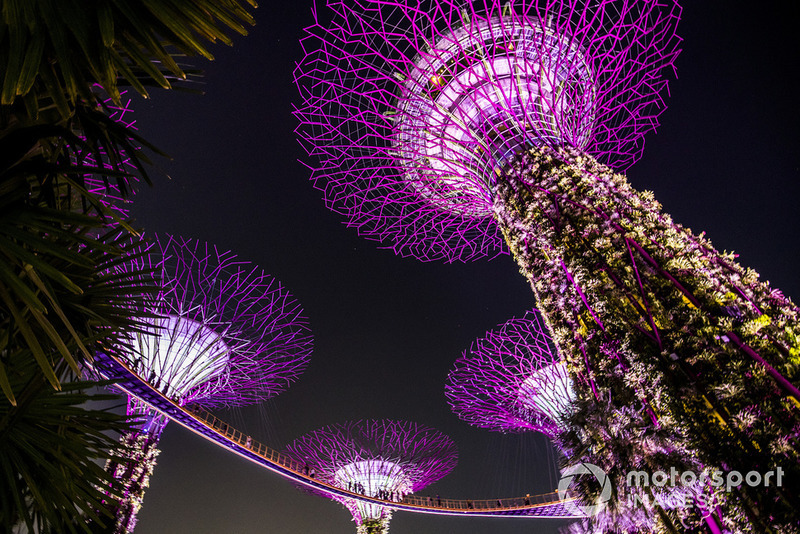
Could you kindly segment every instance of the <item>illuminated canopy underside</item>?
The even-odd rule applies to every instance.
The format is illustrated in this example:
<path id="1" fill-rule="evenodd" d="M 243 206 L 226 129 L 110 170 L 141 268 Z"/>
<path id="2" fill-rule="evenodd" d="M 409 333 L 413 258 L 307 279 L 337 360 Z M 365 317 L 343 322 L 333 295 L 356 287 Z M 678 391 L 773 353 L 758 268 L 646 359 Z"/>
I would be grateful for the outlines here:
<path id="1" fill-rule="evenodd" d="M 377 495 L 379 491 L 404 495 L 421 489 L 443 477 L 455 467 L 457 460 L 456 446 L 447 436 L 433 429 L 410 422 L 386 420 L 365 420 L 324 427 L 295 440 L 287 448 L 287 454 L 314 469 L 316 478 L 332 485 L 373 496 Z M 362 503 L 353 499 L 337 496 L 333 498 L 348 508 L 357 524 L 373 519 L 389 520 L 391 510 L 384 507 Z M 362 485 L 354 487 L 347 483 L 356 483 Z"/>
<path id="2" fill-rule="evenodd" d="M 661 97 L 680 42 L 674 33 L 681 12 L 676 0 L 546 0 L 509 2 L 505 0 L 327 0 L 315 13 L 316 23 L 307 29 L 301 44 L 305 55 L 294 71 L 301 98 L 294 113 L 300 123 L 296 133 L 307 152 L 315 186 L 323 191 L 328 207 L 339 213 L 364 236 L 379 241 L 399 254 L 426 260 L 464 261 L 503 253 L 503 237 L 492 216 L 495 173 L 519 149 L 542 146 L 577 148 L 620 170 L 628 167 L 641 155 L 644 134 L 654 129 L 665 106 Z"/>
<path id="3" fill-rule="evenodd" d="M 391 461 L 376 459 L 378 460 L 363 460 L 348 464 L 337 470 L 334 475 L 335 482 L 342 488 L 358 487 L 360 492 L 362 487 L 364 495 L 375 496 L 382 492 L 389 494 L 406 494 L 411 492 L 413 484 L 407 478 L 401 465 Z M 385 507 L 356 500 L 348 499 L 342 499 L 343 503 L 359 518 L 359 523 L 369 519 L 380 519 L 386 517 L 388 511 Z M 357 484 L 361 486 L 355 486 L 350 484 Z"/>
<path id="4" fill-rule="evenodd" d="M 566 366 L 562 361 L 533 371 L 531 375 L 523 381 L 518 391 L 518 402 L 528 409 L 547 414 L 555 421 L 559 421 L 569 414 L 570 403 L 576 400 Z"/>
<path id="5" fill-rule="evenodd" d="M 537 431 L 553 436 L 563 424 L 562 420 L 570 413 L 570 407 L 575 397 L 566 365 L 562 362 L 538 312 L 532 310 L 522 318 L 510 320 L 474 343 L 456 362 L 448 377 L 445 392 L 452 409 L 463 420 L 475 426 L 503 432 Z"/>
<path id="6" fill-rule="evenodd" d="M 312 338 L 299 304 L 276 280 L 254 265 L 237 259 L 235 255 L 206 243 L 167 235 L 156 239 L 145 256 L 137 260 L 134 270 L 153 270 L 160 291 L 147 310 L 156 317 L 149 320 L 149 327 L 135 336 L 129 356 L 131 367 L 153 385 L 181 404 L 194 403 L 209 407 L 243 405 L 262 401 L 283 391 L 306 368 L 312 348 Z"/>
<path id="7" fill-rule="evenodd" d="M 407 168 L 406 177 L 421 194 L 440 208 L 473 216 L 486 216 L 492 211 L 491 180 L 500 167 L 522 149 L 546 143 L 584 148 L 590 138 L 595 92 L 590 68 L 574 41 L 567 35 L 559 36 L 535 19 L 524 21 L 496 16 L 489 19 L 468 20 L 451 34 L 442 36 L 432 49 L 416 56 L 412 73 L 402 85 L 397 108 L 395 142 L 400 156 Z"/>
<path id="8" fill-rule="evenodd" d="M 223 340 L 221 335 L 199 322 L 188 318 L 169 314 L 167 317 L 152 320 L 153 327 L 150 334 L 139 333 L 136 337 L 143 364 L 153 375 L 147 379 L 158 382 L 171 398 L 183 399 L 194 389 L 194 396 L 204 397 L 212 395 L 224 386 L 226 373 L 230 360 L 230 350 Z"/>

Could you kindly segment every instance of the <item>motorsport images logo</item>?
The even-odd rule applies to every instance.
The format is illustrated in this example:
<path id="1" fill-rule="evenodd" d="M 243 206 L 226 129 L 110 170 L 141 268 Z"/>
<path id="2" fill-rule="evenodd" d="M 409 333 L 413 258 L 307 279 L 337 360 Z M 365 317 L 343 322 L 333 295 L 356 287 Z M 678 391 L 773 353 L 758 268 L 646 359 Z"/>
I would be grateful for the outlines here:
<path id="1" fill-rule="evenodd" d="M 774 483 L 770 479 L 775 478 L 775 485 L 781 488 L 784 471 L 779 465 L 775 470 L 768 471 L 763 475 L 755 470 L 744 474 L 736 470 L 725 473 L 718 470 L 703 472 L 699 475 L 692 471 L 680 472 L 673 467 L 668 474 L 666 471 L 657 471 L 651 474 L 644 471 L 628 471 L 625 481 L 625 488 L 684 488 L 691 490 L 698 487 L 703 488 L 709 485 L 714 488 L 724 488 L 725 493 L 730 493 L 732 489 L 741 486 L 743 482 L 752 487 L 762 486 L 769 487 Z M 602 511 L 611 499 L 612 493 L 611 481 L 603 469 L 591 463 L 580 463 L 565 469 L 558 485 L 557 492 L 566 509 L 577 515 L 593 516 Z M 666 497 L 654 495 L 655 505 L 667 508 L 688 508 L 695 506 L 705 509 L 714 509 L 714 494 L 707 495 L 701 492 L 695 495 L 691 501 L 686 501 L 686 495 L 679 492 L 674 492 Z M 569 488 L 575 478 L 581 475 L 592 475 L 601 487 L 600 495 L 592 505 L 581 504 L 569 494 Z M 647 495 L 633 494 L 631 504 L 649 505 L 650 501 Z"/>
<path id="2" fill-rule="evenodd" d="M 600 512 L 606 505 L 610 501 L 612 493 L 611 481 L 602 468 L 590 463 L 582 463 L 568 467 L 563 473 L 558 485 L 557 491 L 560 501 L 564 502 L 565 507 L 571 512 L 588 516 L 593 516 Z M 591 505 L 580 504 L 577 500 L 572 500 L 568 490 L 574 478 L 580 475 L 593 475 L 601 487 L 601 492 L 599 497 L 595 503 Z"/>

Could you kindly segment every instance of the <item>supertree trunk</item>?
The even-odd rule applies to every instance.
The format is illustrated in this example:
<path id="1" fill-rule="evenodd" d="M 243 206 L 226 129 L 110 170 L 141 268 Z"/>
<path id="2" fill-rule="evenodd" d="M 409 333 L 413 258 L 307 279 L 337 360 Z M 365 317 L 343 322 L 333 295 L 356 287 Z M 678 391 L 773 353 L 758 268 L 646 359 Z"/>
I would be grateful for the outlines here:
<path id="1" fill-rule="evenodd" d="M 125 451 L 125 460 L 120 462 L 109 462 L 105 469 L 121 482 L 122 494 L 116 512 L 116 521 L 113 534 L 128 534 L 133 532 L 136 524 L 138 513 L 142 506 L 143 498 L 156 464 L 156 459 L 160 452 L 157 447 L 161 433 L 168 420 L 164 416 L 133 399 L 129 399 L 129 413 L 142 414 L 144 422 L 141 429 L 123 435 L 120 439 L 120 450 Z"/>
<path id="2" fill-rule="evenodd" d="M 798 309 L 777 290 L 758 280 L 758 273 L 735 264 L 734 255 L 716 251 L 708 240 L 672 222 L 649 192 L 636 192 L 623 177 L 587 155 L 567 150 L 535 149 L 521 155 L 499 175 L 494 212 L 523 274 L 529 279 L 558 346 L 562 349 L 579 396 L 571 426 L 557 438 L 572 462 L 586 461 L 601 466 L 618 485 L 609 513 L 627 514 L 642 513 L 625 500 L 625 473 L 647 467 L 669 473 L 671 468 L 709 474 L 714 470 L 765 473 L 783 468 L 782 487 L 776 487 L 776 477 L 753 488 L 744 482 L 729 491 L 709 483 L 685 488 L 694 499 L 693 508 L 652 509 L 651 520 L 663 531 L 700 528 L 702 515 L 708 515 L 712 532 L 717 522 L 734 531 L 780 532 L 796 530 L 800 515 L 793 504 L 798 499 L 800 419 Z"/>
<path id="3" fill-rule="evenodd" d="M 388 534 L 389 530 L 389 523 L 392 515 L 386 518 L 376 519 L 368 519 L 363 521 L 357 528 L 357 534 Z"/>

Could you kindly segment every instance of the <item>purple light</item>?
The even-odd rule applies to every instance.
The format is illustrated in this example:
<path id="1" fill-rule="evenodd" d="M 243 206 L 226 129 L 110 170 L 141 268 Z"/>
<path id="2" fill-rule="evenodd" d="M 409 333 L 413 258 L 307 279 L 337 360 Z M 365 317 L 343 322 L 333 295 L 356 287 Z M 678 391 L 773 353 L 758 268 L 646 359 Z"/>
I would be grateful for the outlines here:
<path id="1" fill-rule="evenodd" d="M 344 215 L 362 235 L 388 243 L 398 253 L 424 259 L 465 260 L 502 253 L 502 237 L 493 220 L 495 174 L 518 152 L 535 146 L 575 147 L 621 170 L 631 165 L 641 154 L 644 134 L 656 127 L 658 116 L 665 107 L 660 94 L 668 83 L 661 75 L 673 65 L 679 41 L 674 34 L 680 10 L 675 1 L 588 0 L 546 0 L 514 6 L 501 0 L 485 0 L 472 3 L 438 0 L 426 4 L 371 0 L 347 2 L 328 0 L 332 21 L 311 26 L 302 42 L 306 55 L 294 73 L 302 100 L 295 113 L 301 123 L 296 132 L 311 157 L 320 161 L 311 174 L 316 186 L 324 191 L 328 206 Z"/>
<path id="2" fill-rule="evenodd" d="M 84 175 L 85 186 L 88 192 L 97 196 L 103 205 L 112 209 L 127 217 L 129 210 L 123 206 L 129 201 L 126 197 L 134 193 L 133 187 L 138 180 L 136 176 L 127 176 L 120 178 L 115 182 L 96 174 Z M 118 169 L 114 169 L 107 154 L 101 150 L 102 159 L 98 161 L 94 154 L 86 149 L 75 156 L 78 164 L 87 166 L 118 170 L 135 174 L 137 170 L 128 156 L 123 152 L 116 155 Z M 133 111 L 130 99 L 122 100 L 119 105 L 115 104 L 111 98 L 104 98 L 103 103 L 104 109 L 108 117 L 127 128 L 135 130 L 136 120 L 131 117 Z M 121 190 L 122 183 L 127 190 L 124 196 Z M 128 91 L 120 91 L 121 98 Z M 95 89 L 103 90 L 96 84 Z"/>
<path id="3" fill-rule="evenodd" d="M 154 269 L 161 286 L 151 312 L 161 317 L 151 320 L 151 328 L 135 336 L 130 361 L 133 368 L 181 404 L 192 403 L 207 407 L 240 405 L 259 402 L 280 393 L 304 371 L 311 354 L 312 337 L 299 304 L 277 281 L 252 264 L 237 260 L 235 255 L 199 241 L 168 236 L 156 240 L 149 253 L 135 268 Z"/>
<path id="4" fill-rule="evenodd" d="M 474 343 L 457 361 L 448 378 L 445 393 L 454 412 L 462 419 L 474 426 L 504 432 L 538 431 L 553 437 L 559 430 L 560 421 L 570 412 L 570 404 L 575 399 L 566 365 L 561 361 L 539 313 L 529 312 L 523 318 L 510 320 Z"/>
<path id="5" fill-rule="evenodd" d="M 355 492 L 390 500 L 400 500 L 406 494 L 421 490 L 449 473 L 457 463 L 456 445 L 446 436 L 435 430 L 415 423 L 386 420 L 367 420 L 328 426 L 297 439 L 287 447 L 287 454 L 308 466 L 320 481 Z M 363 503 L 357 500 L 333 496 L 348 509 L 361 530 L 365 523 L 375 522 L 381 524 L 382 532 L 388 531 L 388 522 L 391 517 L 391 510 L 375 504 Z"/>
<path id="6" fill-rule="evenodd" d="M 121 352 L 132 369 L 167 396 L 182 405 L 191 403 L 207 407 L 241 405 L 260 402 L 281 392 L 304 371 L 311 354 L 312 338 L 299 304 L 277 281 L 252 264 L 237 260 L 235 255 L 199 241 L 167 236 L 154 241 L 147 254 L 131 265 L 131 271 L 152 270 L 158 285 L 158 294 L 147 311 L 154 315 Z M 109 464 L 106 469 L 122 480 L 126 493 L 119 506 L 115 533 L 131 533 L 158 454 L 157 443 L 168 419 L 138 399 L 131 397 L 128 401 L 128 414 L 139 417 L 142 422 L 138 431 L 123 436 L 121 441 L 134 448 L 133 456 L 126 462 Z"/>

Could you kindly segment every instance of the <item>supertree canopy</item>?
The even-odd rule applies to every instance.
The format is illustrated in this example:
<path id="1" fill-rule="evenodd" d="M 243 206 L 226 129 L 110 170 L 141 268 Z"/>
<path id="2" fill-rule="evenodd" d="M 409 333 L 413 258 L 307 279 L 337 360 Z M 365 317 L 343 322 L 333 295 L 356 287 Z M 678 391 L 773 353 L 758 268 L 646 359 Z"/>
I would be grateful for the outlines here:
<path id="1" fill-rule="evenodd" d="M 653 129 L 664 106 L 660 96 L 679 45 L 674 33 L 680 10 L 674 0 L 544 0 L 519 3 L 363 0 L 350 3 L 330 0 L 329 19 L 310 27 L 296 76 L 303 100 L 297 111 L 300 140 L 319 163 L 313 165 L 313 178 L 331 205 L 364 235 L 389 243 L 397 253 L 453 261 L 498 254 L 503 239 L 533 287 L 540 310 L 573 381 L 576 407 L 556 440 L 568 458 L 597 465 L 621 485 L 629 469 L 730 471 L 766 473 L 784 465 L 783 486 L 739 486 L 733 491 L 716 491 L 713 502 L 669 509 L 654 508 L 650 517 L 625 522 L 632 511 L 619 487 L 610 504 L 606 530 L 643 531 L 700 529 L 771 532 L 800 528 L 800 513 L 790 504 L 800 499 L 800 332 L 797 306 L 753 272 L 670 219 L 649 193 L 637 193 L 619 173 L 640 154 L 643 133 Z M 587 500 L 593 501 L 598 493 L 581 482 Z"/>
<path id="2" fill-rule="evenodd" d="M 208 407 L 235 406 L 260 402 L 281 392 L 304 371 L 310 356 L 313 340 L 299 304 L 276 280 L 254 265 L 237 259 L 233 254 L 199 241 L 167 236 L 155 240 L 148 253 L 133 270 L 152 269 L 159 285 L 157 297 L 152 302 L 150 327 L 137 334 L 128 348 L 128 365 L 154 387 L 181 405 L 192 404 Z M 130 462 L 108 466 L 114 474 L 125 481 L 127 492 L 118 512 L 117 532 L 131 532 L 135 524 L 136 516 L 158 451 L 156 446 L 167 419 L 132 396 L 128 403 L 128 413 L 144 420 L 139 430 L 121 438 L 137 450 Z"/>
<path id="3" fill-rule="evenodd" d="M 425 259 L 464 260 L 501 253 L 501 233 L 492 219 L 497 173 L 517 152 L 535 146 L 576 147 L 620 169 L 628 166 L 640 155 L 643 135 L 654 128 L 664 107 L 660 95 L 667 82 L 660 76 L 677 54 L 674 32 L 679 10 L 673 1 L 545 0 L 514 5 L 496 0 L 471 2 L 444 0 L 424 2 L 367 1 L 344 2 L 329 0 L 333 21 L 312 26 L 302 44 L 307 55 L 296 68 L 296 79 L 303 98 L 295 113 L 301 122 L 297 133 L 310 155 L 320 160 L 312 176 L 333 209 L 344 214 L 363 235 L 387 242 L 399 253 Z"/>
<path id="4" fill-rule="evenodd" d="M 322 482 L 358 493 L 386 500 L 401 500 L 404 495 L 418 491 L 442 478 L 454 468 L 457 462 L 457 450 L 455 444 L 446 436 L 435 430 L 415 423 L 389 420 L 366 420 L 328 426 L 296 439 L 287 448 L 287 453 L 301 463 Z M 333 496 L 351 512 L 359 534 L 386 534 L 392 510 L 382 506 L 344 497 Z"/>
<path id="5" fill-rule="evenodd" d="M 449 375 L 445 392 L 453 411 L 462 419 L 475 426 L 503 432 L 539 431 L 552 437 L 557 434 L 565 418 L 570 414 L 574 393 L 566 366 L 560 359 L 540 316 L 532 311 L 521 318 L 508 321 L 478 340 L 458 359 Z"/>

